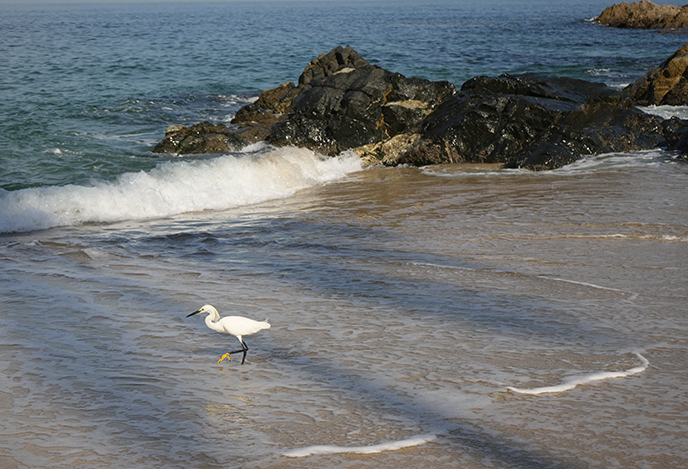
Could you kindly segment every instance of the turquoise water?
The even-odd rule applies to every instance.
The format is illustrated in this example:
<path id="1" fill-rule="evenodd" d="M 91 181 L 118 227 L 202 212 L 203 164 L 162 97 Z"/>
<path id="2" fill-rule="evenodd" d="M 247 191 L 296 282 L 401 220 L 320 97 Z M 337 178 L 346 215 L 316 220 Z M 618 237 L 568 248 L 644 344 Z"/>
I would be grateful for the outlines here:
<path id="1" fill-rule="evenodd" d="M 150 153 L 168 125 L 227 121 L 262 90 L 295 79 L 312 58 L 347 43 L 372 62 L 402 74 L 461 83 L 474 76 L 531 71 L 589 79 L 622 88 L 683 45 L 684 35 L 608 29 L 588 21 L 608 5 L 597 2 L 486 1 L 376 2 L 172 3 L 2 7 L 0 19 L 0 468 L 64 469 L 239 468 L 511 469 L 688 467 L 688 342 L 688 293 L 688 165 L 662 149 L 586 157 L 567 167 L 539 173 L 480 165 L 442 165 L 419 168 L 363 168 L 352 153 L 326 159 L 307 150 L 254 145 L 237 154 L 181 156 Z M 246 361 L 216 362 L 223 353 L 239 348 L 237 339 L 208 329 L 198 316 L 186 316 L 208 302 L 224 314 L 270 320 L 271 329 L 244 338 L 250 347 Z M 664 116 L 687 115 L 688 107 L 647 108 Z"/>

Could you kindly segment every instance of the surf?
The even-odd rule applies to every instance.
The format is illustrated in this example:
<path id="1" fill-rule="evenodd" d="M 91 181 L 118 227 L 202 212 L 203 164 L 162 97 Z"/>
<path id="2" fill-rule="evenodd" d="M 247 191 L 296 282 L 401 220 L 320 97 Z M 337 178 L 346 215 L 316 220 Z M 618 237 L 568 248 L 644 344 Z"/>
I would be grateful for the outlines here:
<path id="1" fill-rule="evenodd" d="M 306 149 L 286 147 L 277 149 L 268 148 L 257 155 L 228 154 L 210 159 L 197 159 L 162 163 L 149 171 L 130 172 L 122 174 L 115 181 L 96 181 L 88 185 L 51 186 L 0 192 L 0 233 L 24 232 L 91 223 L 108 223 L 151 218 L 162 218 L 184 213 L 211 210 L 223 210 L 292 196 L 300 190 L 336 180 L 361 169 L 360 159 L 354 153 L 346 153 L 330 159 Z"/>

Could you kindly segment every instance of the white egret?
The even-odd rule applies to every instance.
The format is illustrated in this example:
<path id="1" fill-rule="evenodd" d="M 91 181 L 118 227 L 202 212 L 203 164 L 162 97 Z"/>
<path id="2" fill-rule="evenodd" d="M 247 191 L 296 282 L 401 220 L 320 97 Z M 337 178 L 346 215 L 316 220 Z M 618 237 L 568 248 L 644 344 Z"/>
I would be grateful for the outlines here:
<path id="1" fill-rule="evenodd" d="M 231 354 L 243 352 L 243 356 L 241 364 L 243 365 L 248 351 L 248 347 L 242 337 L 246 335 L 251 335 L 264 329 L 268 329 L 272 326 L 266 321 L 256 321 L 245 317 L 237 316 L 229 316 L 221 318 L 216 308 L 211 305 L 205 305 L 199 309 L 186 316 L 189 317 L 201 313 L 206 313 L 205 323 L 210 329 L 235 336 L 241 343 L 242 349 L 225 353 L 218 361 L 219 364 L 224 358 L 231 360 L 230 356 Z"/>

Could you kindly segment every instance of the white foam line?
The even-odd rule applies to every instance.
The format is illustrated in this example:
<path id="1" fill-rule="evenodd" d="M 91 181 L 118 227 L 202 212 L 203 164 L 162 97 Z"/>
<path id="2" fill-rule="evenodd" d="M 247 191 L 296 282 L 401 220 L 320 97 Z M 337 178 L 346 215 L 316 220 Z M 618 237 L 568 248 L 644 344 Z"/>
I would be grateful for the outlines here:
<path id="1" fill-rule="evenodd" d="M 552 386 L 542 387 L 538 388 L 524 389 L 512 387 L 507 387 L 507 390 L 521 394 L 529 394 L 533 395 L 537 394 L 562 392 L 570 390 L 579 385 L 611 378 L 620 378 L 625 377 L 645 371 L 649 365 L 649 361 L 638 353 L 634 353 L 641 361 L 643 365 L 620 372 L 600 372 L 587 375 L 578 378 L 574 377 L 564 380 L 563 384 Z"/>
<path id="2" fill-rule="evenodd" d="M 418 262 L 408 262 L 408 264 L 418 266 L 422 266 L 438 268 L 444 269 L 459 270 L 470 270 L 472 271 L 477 269 L 466 267 L 454 266 L 450 266 L 438 264 Z"/>
<path id="3" fill-rule="evenodd" d="M 348 447 L 344 447 L 328 445 L 319 445 L 296 449 L 287 452 L 282 455 L 295 458 L 318 454 L 354 453 L 363 454 L 367 454 L 378 453 L 384 451 L 391 451 L 409 447 L 421 445 L 436 439 L 436 435 L 422 435 L 408 439 L 394 442 L 388 442 L 370 446 Z"/>
<path id="4" fill-rule="evenodd" d="M 566 279 L 550 277 L 546 276 L 539 276 L 539 278 L 556 281 L 580 285 L 598 289 L 605 290 L 614 291 L 622 293 L 629 293 L 622 290 L 617 289 L 598 285 L 590 283 L 570 280 Z"/>

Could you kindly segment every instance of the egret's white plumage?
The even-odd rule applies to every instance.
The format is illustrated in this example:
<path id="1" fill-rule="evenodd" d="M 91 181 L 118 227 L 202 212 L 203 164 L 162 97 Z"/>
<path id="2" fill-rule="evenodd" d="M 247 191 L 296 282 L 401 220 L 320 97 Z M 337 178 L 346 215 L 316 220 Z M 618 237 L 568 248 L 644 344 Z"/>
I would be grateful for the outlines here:
<path id="1" fill-rule="evenodd" d="M 231 316 L 221 317 L 216 308 L 211 305 L 205 305 L 199 309 L 189 314 L 188 317 L 201 313 L 206 313 L 205 322 L 210 329 L 235 336 L 241 344 L 243 349 L 225 353 L 218 361 L 219 364 L 225 358 L 230 359 L 230 354 L 243 352 L 242 364 L 244 364 L 248 347 L 242 337 L 253 334 L 260 331 L 271 327 L 268 321 L 257 321 L 241 316 Z"/>

